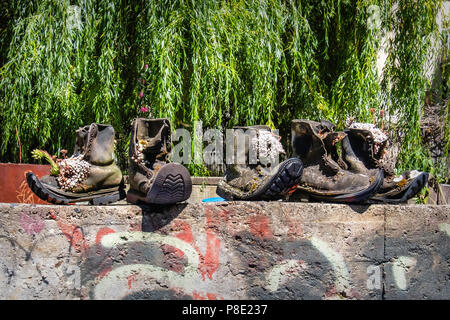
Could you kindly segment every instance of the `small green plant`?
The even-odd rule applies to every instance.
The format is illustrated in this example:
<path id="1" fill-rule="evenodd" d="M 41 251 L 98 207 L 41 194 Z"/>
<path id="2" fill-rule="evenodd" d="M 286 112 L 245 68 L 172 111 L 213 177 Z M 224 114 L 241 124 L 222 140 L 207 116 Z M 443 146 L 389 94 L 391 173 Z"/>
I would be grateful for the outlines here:
<path id="1" fill-rule="evenodd" d="M 188 170 L 192 176 L 200 176 L 204 177 L 211 176 L 211 172 L 210 171 L 205 165 L 201 164 L 197 164 L 191 163 L 193 164 L 188 164 L 187 167 Z"/>
<path id="2" fill-rule="evenodd" d="M 32 151 L 32 157 L 37 160 L 41 160 L 43 159 L 47 161 L 51 166 L 50 174 L 56 176 L 58 176 L 60 172 L 60 170 L 58 164 L 54 161 L 52 157 L 48 152 L 43 150 L 36 149 Z"/>

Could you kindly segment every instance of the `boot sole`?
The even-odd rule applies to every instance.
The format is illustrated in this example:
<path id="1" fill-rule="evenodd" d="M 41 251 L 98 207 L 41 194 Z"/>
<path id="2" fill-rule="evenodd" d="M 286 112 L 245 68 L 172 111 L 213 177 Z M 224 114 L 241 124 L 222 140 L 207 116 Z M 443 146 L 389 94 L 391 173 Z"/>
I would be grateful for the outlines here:
<path id="1" fill-rule="evenodd" d="M 192 181 L 188 170 L 180 164 L 174 163 L 170 163 L 165 165 L 157 172 L 154 183 L 152 185 L 146 196 L 134 190 L 129 190 L 127 193 L 127 201 L 136 204 L 141 202 L 151 204 L 172 204 L 186 200 L 190 197 L 192 190 Z"/>
<path id="2" fill-rule="evenodd" d="M 377 195 L 369 199 L 370 202 L 375 203 L 382 203 L 393 204 L 404 203 L 413 197 L 422 190 L 423 187 L 427 184 L 429 176 L 428 172 L 423 172 L 413 179 L 409 185 L 405 190 L 401 191 L 397 194 L 389 197 L 385 197 Z"/>
<path id="3" fill-rule="evenodd" d="M 300 159 L 296 158 L 292 158 L 284 161 L 280 166 L 278 170 L 257 192 L 237 197 L 222 189 L 219 184 L 216 193 L 221 197 L 228 200 L 276 200 L 281 198 L 285 192 L 300 181 L 303 170 L 303 165 Z"/>
<path id="4" fill-rule="evenodd" d="M 310 193 L 304 190 L 303 193 L 307 194 L 311 199 L 329 202 L 346 203 L 361 203 L 366 201 L 373 196 L 379 191 L 383 184 L 384 174 L 383 170 L 379 170 L 374 182 L 365 189 L 357 192 L 337 195 L 333 195 L 325 194 L 322 195 L 314 193 Z"/>
<path id="5" fill-rule="evenodd" d="M 88 202 L 92 205 L 106 205 L 120 200 L 125 199 L 126 195 L 123 185 L 119 186 L 116 190 L 104 193 L 98 192 L 99 194 L 86 195 L 86 196 L 74 193 L 72 197 L 62 195 L 52 191 L 44 186 L 36 175 L 29 171 L 26 176 L 27 183 L 32 191 L 41 199 L 48 202 L 55 204 L 62 205 L 66 205 L 74 203 L 83 202 Z M 63 193 L 68 194 L 67 191 Z"/>

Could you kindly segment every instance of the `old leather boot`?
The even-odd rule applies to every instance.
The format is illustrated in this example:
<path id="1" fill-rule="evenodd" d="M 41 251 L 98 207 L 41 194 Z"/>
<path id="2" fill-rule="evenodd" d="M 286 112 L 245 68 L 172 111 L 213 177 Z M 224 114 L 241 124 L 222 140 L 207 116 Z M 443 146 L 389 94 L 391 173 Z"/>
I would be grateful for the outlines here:
<path id="1" fill-rule="evenodd" d="M 170 204 L 186 200 L 190 197 L 192 190 L 192 182 L 188 170 L 179 163 L 169 163 L 169 156 L 171 149 L 171 129 L 169 119 L 154 119 L 138 118 L 133 121 L 129 151 L 130 162 L 129 173 L 129 177 L 130 189 L 127 194 L 127 200 L 132 203 L 144 202 L 151 204 Z"/>
<path id="2" fill-rule="evenodd" d="M 92 123 L 92 124 L 79 128 L 76 132 L 76 141 L 73 156 L 59 161 L 59 176 L 48 175 L 39 179 L 31 172 L 27 173 L 27 181 L 32 191 L 42 199 L 57 204 L 64 204 L 80 202 L 88 202 L 95 205 L 111 203 L 125 198 L 125 193 L 122 174 L 119 168 L 114 161 L 114 131 L 113 127 L 109 125 Z"/>
<path id="3" fill-rule="evenodd" d="M 415 196 L 426 184 L 428 180 L 429 174 L 425 172 L 420 172 L 416 170 L 406 171 L 399 176 L 394 175 L 394 162 L 390 159 L 386 159 L 385 152 L 388 146 L 388 139 L 386 135 L 372 124 L 360 123 L 353 124 L 345 131 L 347 135 L 342 143 L 343 151 L 343 158 L 352 172 L 366 174 L 370 174 L 379 169 L 383 169 L 385 177 L 381 189 L 368 201 L 373 202 L 396 203 L 402 203 Z"/>
<path id="4" fill-rule="evenodd" d="M 281 163 L 275 166 L 272 165 L 279 152 L 284 152 L 277 136 L 271 130 L 269 126 L 253 126 L 251 127 L 235 127 L 234 147 L 234 151 L 240 153 L 242 162 L 236 161 L 232 164 L 227 164 L 227 167 L 224 178 L 219 183 L 216 191 L 218 195 L 228 200 L 275 200 L 284 197 L 291 187 L 299 182 L 302 172 L 303 167 L 302 163 L 299 159 L 295 158 L 288 159 Z M 238 129 L 245 130 L 245 144 L 239 150 L 236 135 Z"/>
<path id="5" fill-rule="evenodd" d="M 383 181 L 383 171 L 379 170 L 365 174 L 355 173 L 346 170 L 345 165 L 338 152 L 337 143 L 344 139 L 346 134 L 342 132 L 334 132 L 335 125 L 328 121 L 317 122 L 308 120 L 293 120 L 291 129 L 292 131 L 292 143 L 295 154 L 303 161 L 304 168 L 300 183 L 297 187 L 297 191 L 291 196 L 294 198 L 304 198 L 334 202 L 356 203 L 365 201 L 376 193 L 379 189 Z"/>

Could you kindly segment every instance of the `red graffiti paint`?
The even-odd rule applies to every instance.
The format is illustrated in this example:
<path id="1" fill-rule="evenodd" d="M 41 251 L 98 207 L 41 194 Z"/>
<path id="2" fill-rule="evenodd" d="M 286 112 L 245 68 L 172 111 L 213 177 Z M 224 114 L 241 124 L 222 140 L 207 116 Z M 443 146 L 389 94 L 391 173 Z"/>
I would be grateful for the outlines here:
<path id="1" fill-rule="evenodd" d="M 205 280 L 205 275 L 207 275 L 209 279 L 212 279 L 214 272 L 216 272 L 219 266 L 220 252 L 220 243 L 219 239 L 215 237 L 211 231 L 206 231 L 206 254 L 200 257 L 202 260 L 199 266 L 199 271 L 201 272 L 203 280 Z"/>
<path id="2" fill-rule="evenodd" d="M 193 291 L 191 297 L 195 300 L 224 300 L 224 298 L 220 296 L 216 295 L 218 294 L 208 292 L 204 293 L 196 291 Z"/>
<path id="3" fill-rule="evenodd" d="M 41 204 L 49 204 L 49 203 L 41 199 L 30 189 L 26 180 L 26 175 L 28 172 L 32 172 L 39 178 L 50 173 L 50 165 L 15 164 L 11 163 L 0 163 L 0 191 L 0 203 L 18 203 Z"/>
<path id="4" fill-rule="evenodd" d="M 235 214 L 234 210 L 226 209 L 228 210 L 220 209 L 214 206 L 205 206 L 205 212 L 207 229 L 214 232 L 218 231 L 220 225 L 226 224 L 227 230 L 232 230 L 232 222 L 230 218 L 231 214 Z"/>
<path id="5" fill-rule="evenodd" d="M 108 267 L 104 269 L 98 274 L 97 278 L 98 277 L 100 279 L 101 279 L 107 275 L 108 273 L 112 271 L 112 267 Z"/>
<path id="6" fill-rule="evenodd" d="M 261 238 L 262 239 L 269 238 L 273 237 L 273 234 L 269 224 L 269 218 L 265 216 L 261 215 L 256 215 L 258 216 L 252 216 L 249 221 L 250 229 L 251 233 Z"/>
<path id="7" fill-rule="evenodd" d="M 101 242 L 102 237 L 108 234 L 115 233 L 115 230 L 112 229 L 107 227 L 103 227 L 97 232 L 96 239 L 96 243 L 98 246 Z"/>
<path id="8" fill-rule="evenodd" d="M 205 254 L 202 254 L 195 242 L 191 227 L 188 223 L 181 221 L 174 222 L 174 228 L 182 230 L 174 236 L 190 244 L 197 252 L 200 258 L 198 269 L 202 276 L 202 279 L 205 280 L 207 275 L 209 279 L 212 279 L 213 275 L 217 270 L 219 266 L 220 254 L 220 248 L 221 244 L 219 239 L 216 236 L 213 230 L 217 225 L 217 221 L 213 217 L 213 213 L 209 207 L 205 207 L 207 220 L 206 233 L 206 247 Z M 182 258 L 185 255 L 180 251 L 179 253 Z"/>
<path id="9" fill-rule="evenodd" d="M 88 245 L 80 227 L 76 226 L 78 225 L 73 225 L 67 224 L 57 219 L 56 221 L 60 229 L 65 236 L 66 236 L 70 243 L 72 245 L 76 252 L 80 252 L 80 251 L 84 252 L 88 247 Z"/>
<path id="10" fill-rule="evenodd" d="M 208 299 L 211 300 L 217 300 L 217 295 L 213 293 L 208 293 L 206 294 Z"/>
<path id="11" fill-rule="evenodd" d="M 196 300 L 206 300 L 207 297 L 206 297 L 202 294 L 195 291 L 192 294 L 193 299 Z"/>
<path id="12" fill-rule="evenodd" d="M 181 229 L 181 231 L 174 235 L 179 239 L 182 240 L 190 244 L 194 244 L 194 242 L 191 228 L 189 224 L 183 221 L 174 221 L 174 227 L 172 228 Z M 184 253 L 183 251 L 176 248 L 174 248 L 174 252 L 180 257 L 182 258 L 184 257 Z"/>
<path id="13" fill-rule="evenodd" d="M 54 210 L 52 209 L 50 209 L 49 212 L 50 218 L 54 220 L 56 220 L 56 215 Z"/>
<path id="14" fill-rule="evenodd" d="M 174 227 L 172 228 L 176 229 L 175 228 L 179 230 L 181 229 L 181 231 L 176 234 L 176 237 L 180 239 L 189 243 L 193 243 L 194 239 L 193 238 L 192 231 L 190 226 L 187 222 L 181 221 L 174 221 Z"/>
<path id="15" fill-rule="evenodd" d="M 161 249 L 163 252 L 165 257 L 164 264 L 165 268 L 167 268 L 167 269 L 181 274 L 184 270 L 184 262 L 183 258 L 184 254 L 183 251 L 180 250 L 172 246 L 164 244 L 165 245 L 161 245 Z"/>
<path id="16" fill-rule="evenodd" d="M 20 223 L 25 232 L 32 236 L 32 235 L 37 234 L 39 234 L 44 227 L 44 223 L 40 217 L 36 216 L 31 216 L 26 214 L 22 214 L 20 218 Z"/>
<path id="17" fill-rule="evenodd" d="M 131 289 L 132 287 L 132 282 L 133 284 L 136 280 L 136 274 L 133 274 L 127 277 L 128 285 L 128 289 Z"/>
<path id="18" fill-rule="evenodd" d="M 288 228 L 288 236 L 291 241 L 296 239 L 299 238 L 303 238 L 303 230 L 302 226 L 301 221 L 291 219 L 287 214 L 285 214 L 283 219 L 285 224 Z"/>

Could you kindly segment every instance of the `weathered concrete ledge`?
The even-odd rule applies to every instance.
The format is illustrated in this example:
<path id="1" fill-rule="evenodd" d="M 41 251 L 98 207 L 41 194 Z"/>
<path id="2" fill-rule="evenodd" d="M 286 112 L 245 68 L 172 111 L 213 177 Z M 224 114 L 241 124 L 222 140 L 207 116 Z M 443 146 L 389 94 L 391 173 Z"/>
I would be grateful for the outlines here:
<path id="1" fill-rule="evenodd" d="M 212 204 L 199 203 L 183 204 L 166 207 L 145 207 L 125 205 L 105 206 L 69 206 L 0 204 L 0 299 L 7 299 L 306 299 L 450 299 L 450 206 L 409 205 L 399 206 L 382 205 L 362 206 L 308 203 L 264 202 L 224 202 Z"/>

